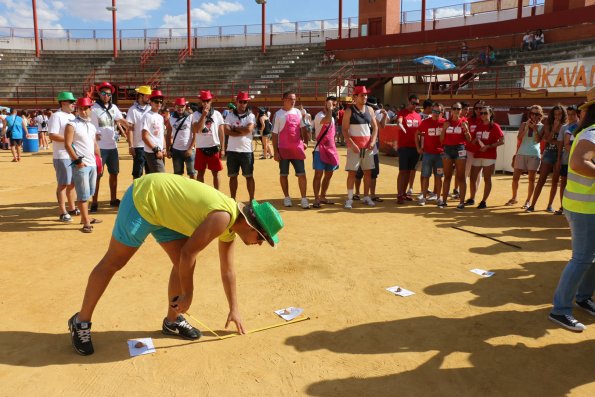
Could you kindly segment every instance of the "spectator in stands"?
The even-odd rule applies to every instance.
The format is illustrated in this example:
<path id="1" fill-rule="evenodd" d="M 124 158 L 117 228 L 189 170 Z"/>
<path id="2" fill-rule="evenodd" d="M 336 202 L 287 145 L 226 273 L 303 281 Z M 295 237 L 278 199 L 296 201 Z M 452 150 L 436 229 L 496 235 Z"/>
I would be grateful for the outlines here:
<path id="1" fill-rule="evenodd" d="M 535 33 L 533 37 L 533 49 L 536 50 L 538 49 L 539 45 L 541 45 L 545 43 L 544 34 L 542 30 L 543 29 L 538 29 Z"/>
<path id="2" fill-rule="evenodd" d="M 565 130 L 563 139 L 560 172 L 560 196 L 561 204 L 563 201 L 563 196 L 565 188 L 567 184 L 568 168 L 569 155 L 575 136 L 578 131 L 579 120 L 578 117 L 578 108 L 574 104 L 566 108 L 567 111 L 568 123 Z M 559 215 L 563 215 L 563 209 L 562 206 L 553 213 Z"/>
<path id="3" fill-rule="evenodd" d="M 347 186 L 347 199 L 345 203 L 345 209 L 353 209 L 353 203 L 354 187 L 357 169 L 361 167 L 363 174 L 364 190 L 363 204 L 373 207 L 376 203 L 369 197 L 371 181 L 371 171 L 375 168 L 374 161 L 374 151 L 378 134 L 378 127 L 375 116 L 374 109 L 367 105 L 367 96 L 370 91 L 364 86 L 356 86 L 353 93 L 354 102 L 350 109 L 346 109 L 343 121 L 342 132 L 347 143 L 347 157 L 346 170 L 348 171 Z"/>
<path id="4" fill-rule="evenodd" d="M 494 63 L 496 59 L 496 57 L 494 49 L 490 44 L 489 46 L 487 46 L 486 50 L 480 54 L 480 59 L 484 65 L 488 66 Z"/>
<path id="5" fill-rule="evenodd" d="M 460 54 L 461 64 L 462 62 L 464 64 L 468 62 L 468 47 L 466 41 L 462 41 L 460 50 Z"/>
<path id="6" fill-rule="evenodd" d="M 255 116 L 248 105 L 251 96 L 246 92 L 239 92 L 236 98 L 236 110 L 229 113 L 225 119 L 224 131 L 228 137 L 227 156 L 227 165 L 229 181 L 230 194 L 231 198 L 235 200 L 238 186 L 238 177 L 240 169 L 246 181 L 247 188 L 250 202 L 254 199 L 255 192 L 254 167 L 254 156 L 252 144 L 253 138 L 253 132 L 256 122 Z"/>
<path id="7" fill-rule="evenodd" d="M 481 121 L 477 124 L 475 140 L 480 149 L 476 152 L 471 169 L 471 183 L 472 189 L 478 176 L 480 171 L 483 171 L 484 181 L 484 191 L 482 199 L 477 207 L 479 209 L 483 209 L 487 208 L 487 201 L 491 192 L 492 184 L 491 177 L 494 171 L 497 155 L 497 147 L 504 144 L 504 135 L 499 125 L 494 122 L 494 113 L 491 107 L 485 106 L 480 111 Z"/>
<path id="8" fill-rule="evenodd" d="M 431 109 L 432 115 L 421 122 L 419 127 L 416 131 L 415 143 L 418 153 L 423 156 L 423 162 L 421 174 L 421 192 L 417 202 L 421 206 L 425 206 L 429 187 L 429 180 L 431 175 L 434 175 L 436 185 L 435 188 L 437 192 L 440 192 L 442 185 L 442 179 L 444 172 L 443 162 L 441 157 L 444 150 L 441 141 L 443 126 L 445 121 L 442 117 L 443 107 L 440 103 L 433 103 Z"/>
<path id="9" fill-rule="evenodd" d="M 39 147 L 41 149 L 49 149 L 49 146 L 47 138 L 48 132 L 48 125 L 49 119 L 48 114 L 49 110 L 44 111 L 40 111 L 35 118 L 35 123 L 38 129 L 38 133 Z"/>
<path id="10" fill-rule="evenodd" d="M 81 217 L 81 222 L 83 226 L 81 230 L 84 234 L 93 232 L 93 225 L 103 222 L 101 220 L 89 217 L 88 202 L 93 195 L 97 178 L 96 174 L 97 172 L 96 157 L 101 155 L 99 147 L 96 140 L 97 131 L 95 126 L 91 119 L 91 111 L 92 102 L 90 98 L 86 97 L 78 98 L 76 103 L 77 109 L 77 117 L 66 125 L 64 133 L 65 145 L 66 150 L 72 162 L 73 170 L 73 179 L 75 186 L 77 197 L 77 202 Z"/>
<path id="11" fill-rule="evenodd" d="M 166 140 L 167 148 L 167 157 L 172 159 L 174 174 L 183 175 L 185 164 L 187 174 L 191 179 L 195 178 L 196 172 L 194 168 L 195 155 L 194 148 L 194 141 L 195 137 L 191 130 L 192 122 L 192 115 L 185 99 L 184 97 L 176 98 L 174 105 L 174 111 L 168 120 L 164 120 L 167 132 Z"/>
<path id="12" fill-rule="evenodd" d="M 552 203 L 555 197 L 559 178 L 561 152 L 561 148 L 564 134 L 566 129 L 567 117 L 566 109 L 560 104 L 551 108 L 540 140 L 545 141 L 546 146 L 542 156 L 541 163 L 539 170 L 539 177 L 530 206 L 526 210 L 526 212 L 533 212 L 538 199 L 550 173 L 552 173 L 552 187 L 546 211 L 553 213 Z"/>
<path id="13" fill-rule="evenodd" d="M 520 178 L 523 172 L 528 172 L 528 189 L 527 196 L 523 208 L 528 208 L 535 188 L 535 179 L 541 160 L 540 144 L 544 126 L 541 122 L 543 115 L 543 111 L 540 105 L 533 105 L 530 109 L 528 121 L 522 123 L 520 127 L 517 139 L 520 144 L 514 157 L 513 164 L 514 170 L 512 184 L 512 198 L 505 204 L 509 207 L 518 203 L 517 196 Z"/>
<path id="14" fill-rule="evenodd" d="M 587 102 L 579 107 L 583 112 L 582 119 L 577 130 L 579 131 L 572 146 L 569 157 L 568 182 L 564 193 L 563 204 L 565 214 L 571 229 L 572 239 L 572 256 L 562 273 L 554 295 L 553 307 L 548 319 L 572 331 L 582 332 L 586 327 L 575 319 L 572 314 L 574 300 L 577 306 L 591 316 L 595 316 L 595 303 L 592 298 L 595 291 L 595 241 L 593 237 L 595 233 L 595 88 L 591 88 L 587 95 Z"/>
<path id="15" fill-rule="evenodd" d="M 283 94 L 283 107 L 275 113 L 272 135 L 274 154 L 274 159 L 279 162 L 280 176 L 280 183 L 284 196 L 284 207 L 292 207 L 292 202 L 289 193 L 288 177 L 289 173 L 289 166 L 291 163 L 298 179 L 298 184 L 301 196 L 300 206 L 304 209 L 309 209 L 309 203 L 306 196 L 307 190 L 307 181 L 304 161 L 305 157 L 305 148 L 308 144 L 310 138 L 302 117 L 302 113 L 295 107 L 296 95 L 294 91 L 288 91 Z"/>
<path id="16" fill-rule="evenodd" d="M 153 90 L 151 95 L 149 101 L 151 107 L 150 111 L 145 114 L 141 120 L 142 139 L 144 143 L 144 148 L 145 156 L 148 168 L 147 173 L 159 173 L 165 172 L 165 166 L 164 162 L 165 154 L 165 123 L 160 111 L 164 101 L 164 96 L 160 90 Z"/>
<path id="17" fill-rule="evenodd" d="M 408 97 L 409 103 L 407 108 L 402 110 L 397 114 L 398 136 L 398 144 L 399 170 L 397 184 L 397 203 L 402 204 L 406 201 L 413 201 L 412 197 L 406 190 L 411 178 L 414 177 L 415 168 L 419 159 L 415 141 L 415 133 L 421 123 L 421 116 L 417 113 L 416 109 L 419 104 L 419 100 L 417 95 L 413 94 Z"/>
<path id="18" fill-rule="evenodd" d="M 271 137 L 273 125 L 272 124 L 267 113 L 268 113 L 268 109 L 265 107 L 259 107 L 258 110 L 258 114 L 256 122 L 256 127 L 258 130 L 261 137 L 261 141 L 263 149 L 263 153 L 260 157 L 260 159 L 270 159 L 272 156 L 273 150 L 271 142 Z"/>
<path id="19" fill-rule="evenodd" d="M 13 158 L 12 162 L 19 162 L 21 159 L 21 151 L 24 135 L 28 133 L 27 123 L 24 117 L 17 115 L 18 112 L 16 108 L 11 108 L 11 114 L 5 119 L 6 127 L 6 132 L 8 137 L 10 141 L 10 147 Z"/>
<path id="20" fill-rule="evenodd" d="M 194 167 L 197 172 L 197 180 L 204 183 L 204 176 L 207 168 L 211 171 L 213 178 L 213 187 L 219 190 L 220 182 L 219 173 L 223 168 L 221 158 L 225 155 L 224 120 L 220 112 L 214 109 L 211 105 L 213 96 L 209 90 L 202 90 L 199 95 L 200 105 L 197 110 L 193 115 L 192 124 L 192 131 L 195 136 L 195 144 L 197 148 Z"/>
<path id="21" fill-rule="evenodd" d="M 99 98 L 91 108 L 91 120 L 97 130 L 97 142 L 100 149 L 103 168 L 107 167 L 109 178 L 110 201 L 109 203 L 110 207 L 118 207 L 120 202 L 117 198 L 117 186 L 119 170 L 119 155 L 117 147 L 118 135 L 117 123 L 122 125 L 126 131 L 127 123 L 118 107 L 113 103 L 112 96 L 115 91 L 113 86 L 107 82 L 103 82 L 98 87 Z M 100 187 L 100 183 L 103 170 L 97 170 L 97 181 L 95 191 L 90 209 L 91 214 L 98 211 L 98 198 Z"/>
<path id="22" fill-rule="evenodd" d="M 326 198 L 326 194 L 332 177 L 335 170 L 339 169 L 339 160 L 336 148 L 335 141 L 336 127 L 335 122 L 337 99 L 335 96 L 327 96 L 323 110 L 316 115 L 314 119 L 314 137 L 315 143 L 313 155 L 313 168 L 315 172 L 313 180 L 314 199 L 313 208 L 320 208 L 321 204 L 335 204 Z"/>
<path id="23" fill-rule="evenodd" d="M 149 104 L 149 100 L 152 90 L 150 86 L 140 86 L 135 89 L 136 93 L 136 100 L 127 112 L 126 121 L 128 122 L 127 141 L 129 149 L 129 153 L 133 158 L 132 175 L 134 179 L 138 178 L 143 175 L 143 171 L 146 163 L 144 151 L 144 144 L 142 138 L 142 130 L 140 122 L 142 118 L 151 108 Z"/>
<path id="24" fill-rule="evenodd" d="M 465 168 L 467 156 L 467 152 L 465 146 L 471 139 L 467 119 L 460 116 L 463 108 L 461 102 L 456 102 L 451 108 L 451 113 L 448 120 L 444 124 L 441 133 L 440 139 L 444 147 L 442 158 L 443 158 L 445 179 L 441 202 L 437 202 L 439 207 L 446 207 L 447 201 L 450 190 L 450 183 L 454 167 L 458 189 L 459 203 L 456 208 L 460 210 L 464 209 L 466 192 L 467 188 L 465 174 Z M 435 106 L 432 111 L 435 112 Z"/>
<path id="25" fill-rule="evenodd" d="M 529 31 L 527 31 L 523 37 L 521 45 L 521 51 L 523 51 L 526 49 L 530 51 L 533 50 L 534 44 L 534 36 L 533 32 Z"/>

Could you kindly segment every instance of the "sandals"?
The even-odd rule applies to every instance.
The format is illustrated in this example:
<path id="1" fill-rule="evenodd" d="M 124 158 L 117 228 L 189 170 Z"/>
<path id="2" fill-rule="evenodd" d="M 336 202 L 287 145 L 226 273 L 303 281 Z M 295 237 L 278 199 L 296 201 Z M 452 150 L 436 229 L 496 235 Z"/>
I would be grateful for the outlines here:
<path id="1" fill-rule="evenodd" d="M 327 199 L 323 199 L 319 201 L 321 202 L 319 203 L 323 204 L 332 205 L 336 203 Z"/>
<path id="2" fill-rule="evenodd" d="M 91 225 L 86 225 L 82 227 L 81 231 L 84 233 L 92 233 L 93 231 L 93 226 Z"/>
<path id="3" fill-rule="evenodd" d="M 383 202 L 384 200 L 377 196 L 375 196 L 371 198 L 372 201 L 377 202 Z"/>
<path id="4" fill-rule="evenodd" d="M 312 205 L 313 208 L 321 208 L 321 203 L 317 201 L 315 201 Z"/>
<path id="5" fill-rule="evenodd" d="M 555 211 L 554 214 L 555 215 L 563 215 L 563 208 L 559 208 L 561 209 Z"/>
<path id="6" fill-rule="evenodd" d="M 102 220 L 94 218 L 91 218 L 90 224 L 99 224 L 103 222 Z"/>
<path id="7" fill-rule="evenodd" d="M 354 194 L 352 199 L 356 201 L 359 200 L 360 200 L 360 196 L 358 194 Z"/>
<path id="8" fill-rule="evenodd" d="M 521 208 L 521 209 L 525 209 L 525 210 L 529 208 L 530 207 L 530 203 L 528 202 L 526 202 Z"/>
<path id="9" fill-rule="evenodd" d="M 511 199 L 504 205 L 509 206 L 510 206 L 514 205 L 518 203 L 518 200 L 514 199 Z"/>

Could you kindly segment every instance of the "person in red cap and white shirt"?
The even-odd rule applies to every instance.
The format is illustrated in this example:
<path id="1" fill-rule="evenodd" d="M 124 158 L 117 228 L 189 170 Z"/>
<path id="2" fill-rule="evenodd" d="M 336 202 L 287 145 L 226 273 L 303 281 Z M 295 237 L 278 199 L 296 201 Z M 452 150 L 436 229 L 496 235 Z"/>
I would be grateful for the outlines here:
<path id="1" fill-rule="evenodd" d="M 274 152 L 274 159 L 279 162 L 280 174 L 280 182 L 284 197 L 284 207 L 291 207 L 292 203 L 289 193 L 288 179 L 290 162 L 293 165 L 295 174 L 298 178 L 298 184 L 301 196 L 301 201 L 300 206 L 304 209 L 309 209 L 309 203 L 306 196 L 307 188 L 307 182 L 304 159 L 305 159 L 305 147 L 309 141 L 309 134 L 306 128 L 301 112 L 295 107 L 296 99 L 296 95 L 294 91 L 288 91 L 283 94 L 283 107 L 275 113 L 272 137 Z"/>
<path id="2" fill-rule="evenodd" d="M 174 174 L 183 175 L 184 171 L 184 163 L 186 166 L 186 172 L 191 179 L 194 179 L 196 174 L 194 167 L 195 156 L 194 149 L 194 135 L 191 131 L 192 119 L 192 115 L 188 108 L 186 100 L 183 98 L 176 98 L 174 105 L 175 110 L 165 122 L 167 133 L 166 138 L 167 146 L 167 157 L 172 158 L 173 164 Z"/>
<path id="3" fill-rule="evenodd" d="M 149 100 L 151 108 L 141 119 L 141 125 L 142 137 L 144 144 L 144 150 L 146 162 L 148 168 L 147 173 L 165 172 L 164 157 L 165 159 L 165 128 L 164 119 L 160 112 L 163 104 L 164 96 L 160 90 L 153 90 Z"/>
<path id="4" fill-rule="evenodd" d="M 119 159 L 117 147 L 118 137 L 118 130 L 116 124 L 120 124 L 125 128 L 128 126 L 121 112 L 117 106 L 112 103 L 113 86 L 107 82 L 103 82 L 98 86 L 99 98 L 91 109 L 91 121 L 95 126 L 97 130 L 97 142 L 101 152 L 101 156 L 104 167 L 107 166 L 109 176 L 110 202 L 110 207 L 118 207 L 120 201 L 117 197 L 117 180 L 119 172 Z M 100 185 L 102 170 L 97 170 L 97 179 L 96 188 L 90 212 L 96 212 L 98 208 L 98 196 Z"/>
<path id="5" fill-rule="evenodd" d="M 256 122 L 256 118 L 248 106 L 248 102 L 251 98 L 247 92 L 239 92 L 236 98 L 236 109 L 230 111 L 225 119 L 225 134 L 229 136 L 227 147 L 227 165 L 231 198 L 235 199 L 238 185 L 238 178 L 240 167 L 246 180 L 250 201 L 254 199 L 255 189 L 255 182 L 253 177 L 254 165 L 254 155 L 252 147 L 253 132 Z"/>
<path id="6" fill-rule="evenodd" d="M 194 112 L 192 119 L 192 131 L 195 137 L 196 152 L 194 168 L 197 172 L 197 180 L 204 183 L 204 175 L 207 168 L 212 171 L 213 179 L 213 187 L 219 189 L 220 182 L 219 173 L 223 168 L 221 158 L 225 155 L 224 124 L 224 120 L 220 112 L 211 107 L 213 96 L 209 90 L 202 90 L 199 95 L 200 105 L 198 111 Z"/>
<path id="7" fill-rule="evenodd" d="M 142 139 L 142 127 L 140 122 L 143 116 L 150 110 L 149 99 L 152 93 L 152 90 L 150 86 L 140 86 L 135 89 L 137 99 L 127 112 L 126 120 L 129 125 L 127 134 L 128 138 L 129 153 L 133 158 L 132 175 L 134 179 L 141 177 L 145 168 L 144 143 Z"/>
<path id="8" fill-rule="evenodd" d="M 77 109 L 77 115 L 75 119 L 67 123 L 64 133 L 65 144 L 65 148 L 72 162 L 73 172 L 73 179 L 77 196 L 77 203 L 81 214 L 82 232 L 90 234 L 93 230 L 93 224 L 101 223 L 100 220 L 89 217 L 88 204 L 89 199 L 93 196 L 96 185 L 97 177 L 97 171 L 96 156 L 100 156 L 100 149 L 96 140 L 97 131 L 95 126 L 91 119 L 91 111 L 92 102 L 90 98 L 86 97 L 78 98 L 76 103 Z"/>

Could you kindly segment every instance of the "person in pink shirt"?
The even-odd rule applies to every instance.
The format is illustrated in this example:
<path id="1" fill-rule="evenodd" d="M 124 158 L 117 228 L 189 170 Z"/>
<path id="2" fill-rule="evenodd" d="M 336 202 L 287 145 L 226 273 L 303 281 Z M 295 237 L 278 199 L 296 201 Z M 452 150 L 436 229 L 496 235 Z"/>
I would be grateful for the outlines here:
<path id="1" fill-rule="evenodd" d="M 479 148 L 475 155 L 471 170 L 471 186 L 472 196 L 474 196 L 475 183 L 480 171 L 483 171 L 484 181 L 484 192 L 483 197 L 477 208 L 482 209 L 487 208 L 487 200 L 491 191 L 492 185 L 491 177 L 495 169 L 495 165 L 497 156 L 497 147 L 504 144 L 504 135 L 499 125 L 494 122 L 494 114 L 492 108 L 485 106 L 480 110 L 480 120 L 476 127 L 476 136 L 475 140 Z"/>
<path id="2" fill-rule="evenodd" d="M 416 108 L 419 104 L 419 98 L 414 94 L 409 96 L 409 105 L 397 114 L 397 125 L 400 127 L 398 133 L 398 144 L 399 170 L 397 184 L 398 195 L 397 198 L 397 203 L 402 204 L 406 201 L 412 201 L 412 197 L 406 194 L 406 190 L 410 180 L 415 170 L 416 165 L 419 159 L 419 154 L 417 150 L 415 139 L 415 134 L 421 123 L 421 115 L 417 113 Z"/>

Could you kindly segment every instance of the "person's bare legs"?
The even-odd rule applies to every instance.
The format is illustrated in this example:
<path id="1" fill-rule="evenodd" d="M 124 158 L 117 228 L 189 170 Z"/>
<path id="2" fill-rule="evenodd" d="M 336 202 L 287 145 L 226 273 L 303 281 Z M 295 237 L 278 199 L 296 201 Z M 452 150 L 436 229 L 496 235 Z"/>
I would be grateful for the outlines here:
<path id="1" fill-rule="evenodd" d="M 168 255 L 172 263 L 172 268 L 169 279 L 168 288 L 168 298 L 167 313 L 166 317 L 168 322 L 175 322 L 178 315 L 177 311 L 169 305 L 174 297 L 179 296 L 182 292 L 180 283 L 179 270 L 180 255 L 182 248 L 188 239 L 184 238 L 163 243 L 159 243 Z M 196 262 L 194 264 L 195 267 Z"/>
<path id="2" fill-rule="evenodd" d="M 315 204 L 318 204 L 320 202 L 321 182 L 324 172 L 323 170 L 315 170 L 313 181 L 313 188 L 314 194 Z"/>
<path id="3" fill-rule="evenodd" d="M 445 157 L 443 159 L 444 179 L 442 189 L 442 200 L 444 204 L 446 204 L 449 196 L 450 191 L 450 187 L 453 173 L 453 162 L 451 158 Z M 436 193 L 440 196 L 440 191 Z"/>
<path id="4" fill-rule="evenodd" d="M 204 183 L 205 170 L 197 170 L 196 173 L 196 177 L 197 181 Z"/>
<path id="5" fill-rule="evenodd" d="M 537 201 L 541 193 L 542 189 L 545 184 L 550 173 L 554 165 L 546 163 L 542 163 L 540 167 L 539 174 L 539 178 L 536 185 L 531 203 L 531 207 L 535 207 Z"/>
<path id="6" fill-rule="evenodd" d="M 530 203 L 535 189 L 536 171 L 528 171 L 528 191 L 527 198 L 525 202 L 526 203 Z"/>
<path id="7" fill-rule="evenodd" d="M 465 173 L 465 167 L 466 159 L 456 159 L 455 162 L 455 179 L 457 183 L 458 187 L 459 195 L 459 200 L 460 204 L 464 204 L 465 200 L 467 187 Z M 440 178 L 435 178 L 438 179 Z"/>
<path id="8" fill-rule="evenodd" d="M 213 169 L 212 173 L 213 179 L 213 187 L 218 190 L 219 190 L 220 182 L 219 171 L 214 171 Z"/>
<path id="9" fill-rule="evenodd" d="M 280 183 L 284 197 L 289 197 L 288 184 L 288 176 L 280 176 Z"/>
<path id="10" fill-rule="evenodd" d="M 519 182 L 522 172 L 522 170 L 520 169 L 515 168 L 513 172 L 512 187 L 512 197 L 509 201 L 509 203 L 511 203 L 517 201 Z"/>
<path id="11" fill-rule="evenodd" d="M 302 198 L 305 198 L 307 193 L 307 180 L 306 175 L 299 175 L 298 178 L 298 184 L 300 192 Z"/>
<path id="12" fill-rule="evenodd" d="M 238 183 L 238 177 L 236 176 L 230 176 L 229 179 L 229 184 L 230 194 L 231 198 L 235 200 L 237 191 Z"/>
<path id="13" fill-rule="evenodd" d="M 491 192 L 492 188 L 492 178 L 491 178 L 495 168 L 495 165 L 490 165 L 492 166 L 483 167 L 484 187 L 484 192 L 482 200 L 483 202 L 487 202 L 487 200 Z"/>
<path id="14" fill-rule="evenodd" d="M 364 170 L 363 173 L 364 173 L 363 180 L 363 185 L 364 195 L 365 197 L 369 197 L 371 181 L 371 170 Z"/>
<path id="15" fill-rule="evenodd" d="M 326 194 L 328 190 L 329 184 L 330 186 L 330 181 L 333 175 L 333 171 L 324 171 L 324 176 L 322 181 L 321 188 L 320 199 L 324 201 L 326 201 Z"/>
<path id="16" fill-rule="evenodd" d="M 90 322 L 97 303 L 105 291 L 115 273 L 124 267 L 138 249 L 138 247 L 132 247 L 122 244 L 112 237 L 107 252 L 93 270 L 89 276 L 82 305 L 78 317 L 78 322 Z"/>
<path id="17" fill-rule="evenodd" d="M 109 174 L 109 179 L 110 197 L 110 201 L 115 201 L 117 198 L 117 184 L 118 174 Z"/>
<path id="18" fill-rule="evenodd" d="M 250 177 L 246 177 L 247 190 L 248 192 L 250 201 L 252 201 L 254 199 L 255 195 L 255 180 L 251 175 Z"/>
<path id="19" fill-rule="evenodd" d="M 547 208 L 551 207 L 555 198 L 557 194 L 559 179 L 560 179 L 559 166 L 554 171 L 552 176 L 551 187 L 548 202 Z"/>

